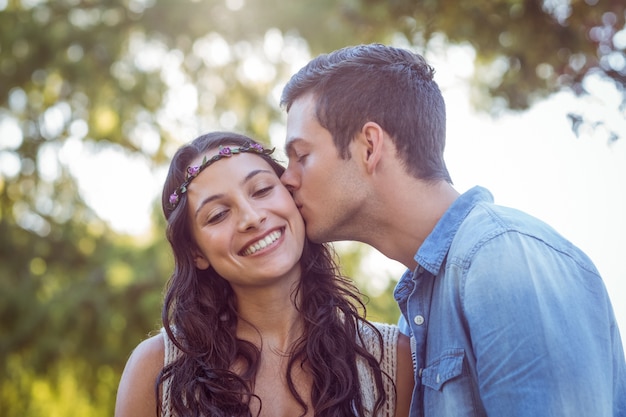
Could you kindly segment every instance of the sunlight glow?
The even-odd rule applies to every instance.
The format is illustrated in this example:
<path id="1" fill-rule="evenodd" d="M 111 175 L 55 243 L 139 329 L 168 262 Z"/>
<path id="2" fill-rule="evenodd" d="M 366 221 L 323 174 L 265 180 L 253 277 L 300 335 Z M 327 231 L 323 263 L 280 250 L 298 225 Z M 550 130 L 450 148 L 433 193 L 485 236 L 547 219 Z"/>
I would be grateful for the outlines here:
<path id="1" fill-rule="evenodd" d="M 47 139 L 52 139 L 58 137 L 64 129 L 66 124 L 71 119 L 71 107 L 65 102 L 59 102 L 54 105 L 46 109 L 41 119 L 41 125 L 40 130 L 43 137 Z"/>
<path id="2" fill-rule="evenodd" d="M 166 46 L 162 43 L 155 40 L 146 41 L 144 33 L 135 33 L 130 36 L 129 47 L 129 56 L 134 57 L 134 63 L 139 70 L 146 72 L 151 72 L 156 71 L 161 68 L 163 61 L 168 53 Z"/>
<path id="3" fill-rule="evenodd" d="M 275 67 L 265 60 L 263 57 L 253 54 L 244 60 L 243 64 L 239 69 L 238 73 L 242 81 L 245 81 L 251 84 L 262 83 L 266 83 L 272 81 L 276 75 Z"/>
<path id="4" fill-rule="evenodd" d="M 193 52 L 202 59 L 205 65 L 210 68 L 213 67 L 220 67 L 225 65 L 230 62 L 231 62 L 232 58 L 230 47 L 221 35 L 217 33 L 210 33 L 205 36 L 196 40 L 193 45 Z"/>
<path id="5" fill-rule="evenodd" d="M 22 144 L 23 140 L 23 134 L 21 130 L 19 125 L 15 119 L 11 117 L 2 117 L 0 120 L 0 150 L 15 150 Z"/>
<path id="6" fill-rule="evenodd" d="M 263 44 L 264 55 L 272 62 L 275 63 L 279 61 L 281 56 L 281 53 L 284 48 L 284 42 L 282 34 L 280 30 L 274 28 L 268 30 L 265 34 Z"/>
<path id="7" fill-rule="evenodd" d="M 121 150 L 114 147 L 98 148 L 91 145 L 82 146 L 72 143 L 60 152 L 65 160 L 70 160 L 69 166 L 71 171 L 78 181 L 79 188 L 87 203 L 116 230 L 138 235 L 147 232 L 151 223 L 152 205 L 161 188 L 162 180 L 157 179 L 150 170 L 146 159 L 137 155 L 129 156 L 124 154 Z"/>
<path id="8" fill-rule="evenodd" d="M 225 3 L 227 8 L 232 11 L 237 11 L 242 9 L 245 5 L 245 0 L 226 0 Z"/>
<path id="9" fill-rule="evenodd" d="M 39 177 L 48 182 L 52 182 L 59 178 L 60 174 L 60 169 L 57 156 L 58 152 L 58 144 L 54 143 L 46 143 L 41 146 L 38 152 L 37 163 L 37 169 L 39 172 Z"/>
<path id="10" fill-rule="evenodd" d="M 145 121 L 141 121 L 132 127 L 128 132 L 128 136 L 131 142 L 141 150 L 141 152 L 147 155 L 154 155 L 158 150 L 161 139 L 159 133 L 154 126 L 154 125 Z"/>
<path id="11" fill-rule="evenodd" d="M 14 152 L 0 151 L 0 172 L 1 176 L 8 178 L 14 178 L 19 174 L 21 166 L 20 159 L 18 155 Z"/>

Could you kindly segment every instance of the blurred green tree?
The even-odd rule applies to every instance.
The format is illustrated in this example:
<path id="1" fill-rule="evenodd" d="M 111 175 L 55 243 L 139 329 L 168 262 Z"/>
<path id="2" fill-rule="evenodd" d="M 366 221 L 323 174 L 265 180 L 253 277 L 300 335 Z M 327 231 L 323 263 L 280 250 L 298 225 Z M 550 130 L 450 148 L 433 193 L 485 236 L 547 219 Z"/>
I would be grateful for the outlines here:
<path id="1" fill-rule="evenodd" d="M 270 0 L 0 0 L 0 334 L 0 408 L 5 416 L 112 415 L 115 388 L 125 360 L 138 341 L 159 326 L 161 291 L 171 269 L 160 210 L 155 205 L 154 232 L 143 240 L 114 234 L 83 200 L 72 165 L 72 157 L 108 148 L 141 156 L 155 170 L 166 163 L 175 148 L 204 130 L 221 129 L 244 131 L 266 142 L 284 119 L 276 100 L 287 78 L 312 55 L 350 44 L 371 42 L 398 43 L 423 52 L 449 44 L 469 44 L 476 50 L 475 104 L 490 111 L 527 108 L 535 101 L 565 87 L 584 94 L 584 78 L 595 73 L 612 81 L 623 97 L 626 84 L 626 33 L 622 0 L 552 0 L 538 1 L 502 0 L 465 2 L 352 0 L 289 2 Z M 394 321 L 398 310 L 390 296 L 394 280 L 388 279 L 386 292 L 369 294 L 368 315 L 378 320 Z M 370 277 L 358 265 L 368 251 L 356 245 L 341 254 L 345 273 L 365 281 Z M 128 187 L 139 187 L 130 176 Z M 574 126 L 581 120 L 572 114 Z"/>

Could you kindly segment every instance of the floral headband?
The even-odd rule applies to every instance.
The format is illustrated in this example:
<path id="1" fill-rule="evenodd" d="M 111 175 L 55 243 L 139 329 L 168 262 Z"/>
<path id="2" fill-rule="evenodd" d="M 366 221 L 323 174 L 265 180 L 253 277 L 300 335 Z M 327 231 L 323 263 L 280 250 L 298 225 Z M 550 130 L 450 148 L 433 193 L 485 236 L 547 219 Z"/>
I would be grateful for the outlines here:
<path id="1" fill-rule="evenodd" d="M 232 156 L 240 153 L 247 152 L 255 153 L 265 155 L 269 155 L 273 153 L 274 149 L 265 149 L 262 145 L 255 143 L 247 143 L 242 146 L 220 146 L 218 153 L 209 159 L 204 156 L 202 163 L 198 166 L 191 166 L 187 168 L 185 181 L 170 195 L 169 200 L 170 207 L 172 210 L 176 208 L 180 200 L 180 196 L 186 192 L 188 186 L 193 179 L 198 176 L 201 171 L 218 160 Z"/>

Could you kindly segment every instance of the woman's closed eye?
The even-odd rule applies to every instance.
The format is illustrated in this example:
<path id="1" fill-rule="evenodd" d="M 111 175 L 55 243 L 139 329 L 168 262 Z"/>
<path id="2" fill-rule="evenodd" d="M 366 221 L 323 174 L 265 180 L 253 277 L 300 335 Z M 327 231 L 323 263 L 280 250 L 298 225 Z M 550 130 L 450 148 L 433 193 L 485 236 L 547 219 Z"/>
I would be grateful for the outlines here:
<path id="1" fill-rule="evenodd" d="M 268 186 L 260 187 L 259 189 L 255 190 L 252 194 L 253 197 L 263 197 L 267 195 L 273 190 L 275 186 L 274 185 L 270 185 Z"/>
<path id="2" fill-rule="evenodd" d="M 215 224 L 219 222 L 225 218 L 229 210 L 221 209 L 220 210 L 214 211 L 208 214 L 207 217 L 206 224 Z"/>

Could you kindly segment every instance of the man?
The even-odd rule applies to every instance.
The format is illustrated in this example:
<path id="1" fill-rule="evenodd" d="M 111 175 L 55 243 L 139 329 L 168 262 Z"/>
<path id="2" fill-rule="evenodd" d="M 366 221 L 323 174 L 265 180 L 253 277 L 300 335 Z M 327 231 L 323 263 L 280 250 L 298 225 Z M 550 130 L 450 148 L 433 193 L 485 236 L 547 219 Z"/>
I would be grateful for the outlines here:
<path id="1" fill-rule="evenodd" d="M 495 205 L 490 192 L 478 186 L 461 195 L 454 189 L 443 158 L 445 139 L 445 105 L 431 68 L 422 57 L 405 50 L 376 44 L 345 48 L 314 59 L 290 79 L 280 100 L 288 111 L 286 152 L 290 161 L 281 181 L 290 189 L 306 223 L 307 235 L 316 242 L 354 240 L 366 243 L 408 267 L 394 293 L 403 315 L 402 325 L 411 338 L 416 379 L 410 416 L 626 416 L 626 365 L 618 328 L 602 279 L 587 256 L 543 222 L 516 210 Z"/>

